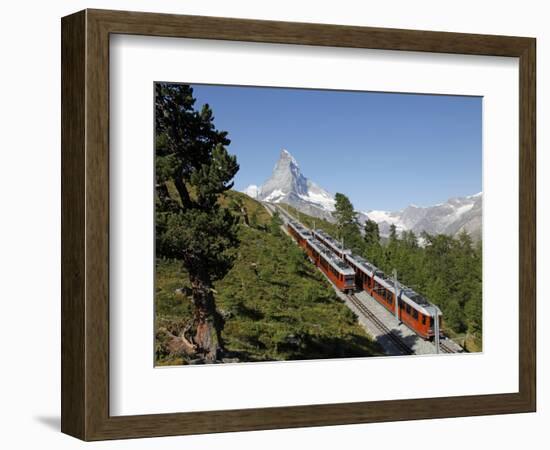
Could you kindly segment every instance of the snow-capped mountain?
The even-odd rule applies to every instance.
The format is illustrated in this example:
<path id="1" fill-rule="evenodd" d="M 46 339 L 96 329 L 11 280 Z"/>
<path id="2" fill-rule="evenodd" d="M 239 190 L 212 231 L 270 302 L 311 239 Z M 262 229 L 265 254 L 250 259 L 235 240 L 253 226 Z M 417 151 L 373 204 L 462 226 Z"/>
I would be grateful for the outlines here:
<path id="1" fill-rule="evenodd" d="M 454 236 L 464 229 L 475 239 L 481 238 L 482 200 L 482 193 L 466 197 L 451 198 L 447 202 L 427 207 L 422 207 L 411 205 L 402 210 L 393 212 L 377 210 L 358 212 L 358 221 L 363 224 L 368 218 L 378 223 L 381 236 L 388 236 L 390 225 L 395 224 L 399 233 L 410 229 L 418 235 L 424 231 L 433 234 L 443 233 Z M 248 186 L 243 192 L 253 198 L 259 200 L 274 203 L 286 203 L 306 214 L 334 221 L 332 214 L 335 206 L 334 196 L 303 175 L 296 160 L 287 150 L 283 149 L 270 177 L 264 184 L 259 187 L 255 185 Z"/>
<path id="2" fill-rule="evenodd" d="M 480 239 L 482 230 L 482 192 L 472 196 L 451 198 L 447 202 L 428 207 L 422 207 L 411 205 L 399 211 L 394 212 L 371 210 L 363 213 L 361 218 L 368 218 L 377 222 L 382 236 L 388 236 L 390 224 L 395 224 L 398 232 L 411 230 L 418 234 L 425 231 L 431 234 L 441 234 L 455 235 L 465 229 L 474 239 Z"/>
<path id="3" fill-rule="evenodd" d="M 311 215 L 324 218 L 329 220 L 333 220 L 331 212 L 334 210 L 335 201 L 334 196 L 303 175 L 295 158 L 285 149 L 283 149 L 270 177 L 261 187 L 254 185 L 248 186 L 243 192 L 253 198 L 267 202 L 278 203 L 287 203 L 305 213 Z"/>

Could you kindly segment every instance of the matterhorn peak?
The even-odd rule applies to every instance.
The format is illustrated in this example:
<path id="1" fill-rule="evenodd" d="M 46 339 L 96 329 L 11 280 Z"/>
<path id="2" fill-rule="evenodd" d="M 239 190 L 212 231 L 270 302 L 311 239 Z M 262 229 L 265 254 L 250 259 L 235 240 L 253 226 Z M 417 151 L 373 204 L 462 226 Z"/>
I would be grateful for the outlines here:
<path id="1" fill-rule="evenodd" d="M 289 161 L 289 162 L 297 167 L 299 167 L 298 163 L 297 161 L 287 149 L 283 148 L 281 151 L 279 161 Z"/>
<path id="2" fill-rule="evenodd" d="M 273 203 L 287 203 L 297 208 L 306 213 L 316 216 L 332 220 L 331 212 L 334 210 L 335 199 L 332 195 L 310 180 L 302 174 L 297 161 L 287 149 L 282 147 L 279 158 L 274 167 L 272 174 L 264 184 L 259 187 L 252 185 L 243 191 L 248 195 L 262 201 Z"/>

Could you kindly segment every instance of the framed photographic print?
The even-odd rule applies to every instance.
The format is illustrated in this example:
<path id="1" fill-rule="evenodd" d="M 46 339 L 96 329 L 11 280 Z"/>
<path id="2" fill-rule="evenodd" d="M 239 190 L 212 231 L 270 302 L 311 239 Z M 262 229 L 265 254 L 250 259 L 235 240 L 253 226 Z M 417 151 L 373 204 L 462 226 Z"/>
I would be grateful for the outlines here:
<path id="1" fill-rule="evenodd" d="M 527 38 L 95 10 L 84 10 L 62 19 L 62 431 L 85 440 L 92 440 L 374 422 L 535 411 L 536 400 L 535 265 L 535 39 Z"/>

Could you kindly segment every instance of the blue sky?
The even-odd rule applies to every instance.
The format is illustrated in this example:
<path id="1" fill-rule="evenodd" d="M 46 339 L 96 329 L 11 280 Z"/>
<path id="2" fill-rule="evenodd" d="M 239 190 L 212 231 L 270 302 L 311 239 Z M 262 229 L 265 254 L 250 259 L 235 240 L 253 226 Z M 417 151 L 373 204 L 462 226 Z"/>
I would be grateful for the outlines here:
<path id="1" fill-rule="evenodd" d="M 270 175 L 282 148 L 286 148 L 297 160 L 304 175 L 332 193 L 341 192 L 349 197 L 357 210 L 381 209 L 397 210 L 412 204 L 427 206 L 445 201 L 450 197 L 471 195 L 482 191 L 482 98 L 476 97 L 403 94 L 203 85 L 193 85 L 197 108 L 206 102 L 213 108 L 216 128 L 228 131 L 231 141 L 230 152 L 237 155 L 240 170 L 235 180 L 235 188 L 241 190 L 251 184 L 261 185 Z"/>

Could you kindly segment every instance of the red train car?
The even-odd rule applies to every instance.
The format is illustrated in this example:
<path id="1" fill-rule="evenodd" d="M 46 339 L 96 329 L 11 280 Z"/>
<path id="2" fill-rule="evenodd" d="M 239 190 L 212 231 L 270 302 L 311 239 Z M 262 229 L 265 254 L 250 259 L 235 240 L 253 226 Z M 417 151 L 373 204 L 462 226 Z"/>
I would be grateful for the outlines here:
<path id="1" fill-rule="evenodd" d="M 345 248 L 342 242 L 338 241 L 328 234 L 321 230 L 312 230 L 311 232 L 314 237 L 321 242 L 331 250 L 338 256 L 344 260 L 345 255 L 351 255 L 351 250 Z"/>
<path id="2" fill-rule="evenodd" d="M 312 239 L 306 242 L 306 250 L 309 257 L 325 274 L 337 288 L 346 293 L 351 293 L 355 291 L 355 272 L 346 262 L 336 256 L 332 251 L 319 241 Z"/>
<path id="3" fill-rule="evenodd" d="M 398 285 L 397 294 L 399 301 L 398 305 L 399 307 L 397 317 L 406 325 L 424 339 L 431 339 L 434 335 L 434 321 L 437 313 L 441 325 L 441 311 L 434 305 L 429 302 L 423 297 L 411 289 L 403 286 Z M 396 307 L 395 298 L 396 289 L 393 280 L 385 276 L 383 272 L 363 258 L 359 256 L 350 254 L 346 256 L 346 260 L 355 271 L 356 275 L 356 284 L 358 288 L 364 290 L 379 303 L 394 315 Z"/>
<path id="4" fill-rule="evenodd" d="M 344 292 L 353 292 L 355 289 L 355 272 L 343 260 L 339 258 L 328 248 L 321 242 L 313 238 L 312 233 L 300 223 L 293 221 L 288 221 L 287 226 L 290 235 L 295 239 L 299 246 L 303 248 L 312 262 L 319 267 L 337 288 Z"/>
<path id="5" fill-rule="evenodd" d="M 295 239 L 299 246 L 306 250 L 306 242 L 312 238 L 312 235 L 310 231 L 302 225 L 300 223 L 292 221 L 287 221 L 287 229 L 290 235 Z"/>
<path id="6" fill-rule="evenodd" d="M 441 331 L 442 323 L 442 314 L 439 308 L 428 301 L 410 288 L 405 288 L 400 294 L 400 308 L 402 312 L 403 322 L 420 335 L 425 338 L 434 338 L 434 322 L 436 314 L 439 322 L 439 328 Z M 416 312 L 416 311 L 418 311 L 418 318 Z"/>

